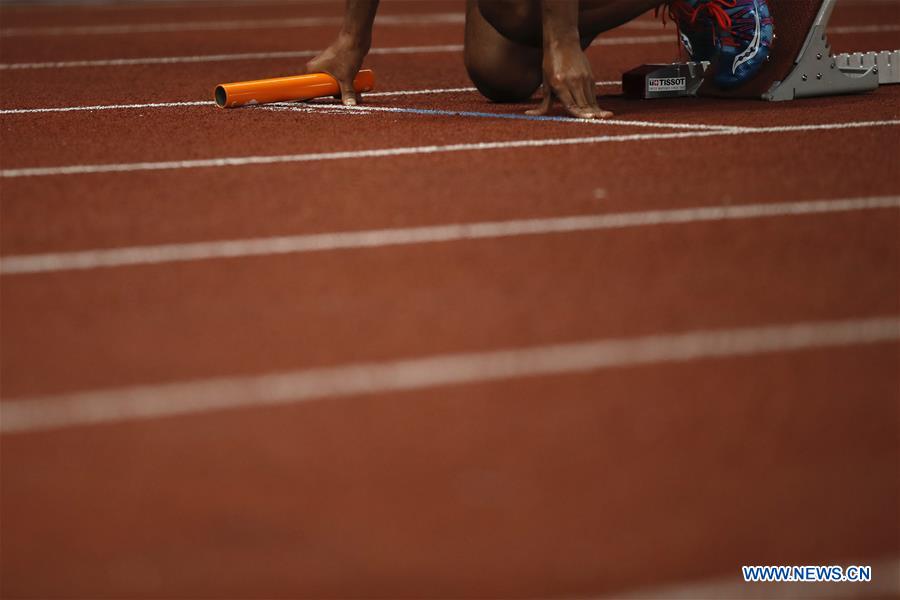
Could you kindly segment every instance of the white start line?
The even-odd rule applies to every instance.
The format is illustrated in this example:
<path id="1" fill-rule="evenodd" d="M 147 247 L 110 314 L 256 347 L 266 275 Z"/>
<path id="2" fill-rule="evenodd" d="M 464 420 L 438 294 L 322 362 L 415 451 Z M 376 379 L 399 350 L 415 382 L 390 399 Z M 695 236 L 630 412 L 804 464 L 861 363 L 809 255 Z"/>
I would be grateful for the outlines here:
<path id="1" fill-rule="evenodd" d="M 0 109 L 0 115 L 18 115 L 75 112 L 87 112 L 117 110 L 152 109 L 192 107 L 218 107 L 213 100 L 206 101 L 183 101 L 148 103 L 110 104 L 58 107 L 28 108 Z M 476 87 L 454 87 L 452 88 L 438 88 L 411 90 L 400 90 L 373 92 L 367 92 L 361 95 L 365 98 L 414 96 L 477 92 Z M 621 86 L 621 81 L 597 81 L 596 86 L 606 87 Z M 287 107 L 297 107 L 308 106 L 308 104 L 288 103 L 281 103 L 276 106 Z M 256 109 L 261 107 L 246 107 L 250 109 Z M 357 108 L 368 108 L 368 106 L 360 106 Z"/>

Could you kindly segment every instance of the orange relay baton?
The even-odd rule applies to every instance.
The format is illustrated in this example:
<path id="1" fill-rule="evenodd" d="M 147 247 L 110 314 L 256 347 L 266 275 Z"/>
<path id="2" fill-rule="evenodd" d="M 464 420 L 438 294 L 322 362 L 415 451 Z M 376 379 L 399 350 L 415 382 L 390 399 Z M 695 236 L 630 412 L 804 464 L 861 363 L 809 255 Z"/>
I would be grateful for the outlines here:
<path id="1" fill-rule="evenodd" d="M 215 90 L 215 98 L 217 105 L 223 108 L 231 108 L 249 105 L 285 101 L 297 101 L 340 94 L 340 88 L 336 79 L 327 73 L 314 73 L 304 75 L 222 84 L 218 85 Z M 354 88 L 357 92 L 367 92 L 374 89 L 374 73 L 369 69 L 359 71 L 353 82 Z"/>

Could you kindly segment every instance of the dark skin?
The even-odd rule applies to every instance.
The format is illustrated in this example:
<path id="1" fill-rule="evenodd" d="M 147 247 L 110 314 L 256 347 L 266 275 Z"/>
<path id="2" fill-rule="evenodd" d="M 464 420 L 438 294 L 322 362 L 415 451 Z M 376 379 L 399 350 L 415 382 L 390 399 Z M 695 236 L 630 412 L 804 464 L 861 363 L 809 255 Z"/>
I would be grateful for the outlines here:
<path id="1" fill-rule="evenodd" d="M 658 6 L 663 0 L 467 0 L 465 58 L 467 68 L 474 83 L 485 96 L 495 101 L 526 101 L 539 86 L 543 91 L 543 99 L 538 107 L 526 113 L 533 115 L 545 115 L 551 113 L 557 100 L 570 115 L 580 118 L 599 119 L 610 117 L 612 113 L 599 107 L 596 97 L 593 72 L 583 51 L 598 34 L 618 26 Z M 372 28 L 379 0 L 347 0 L 344 22 L 336 40 L 325 50 L 306 64 L 306 72 L 327 72 L 338 80 L 344 105 L 359 104 L 358 94 L 353 89 L 352 82 L 371 46 Z"/>
<path id="2" fill-rule="evenodd" d="M 558 99 L 571 115 L 580 118 L 607 118 L 613 116 L 612 112 L 601 109 L 598 104 L 595 89 L 595 80 L 590 64 L 581 47 L 581 38 L 579 30 L 579 2 L 572 0 L 542 0 L 541 5 L 543 65 L 543 98 L 539 107 L 526 113 L 532 115 L 547 115 L 551 110 L 554 99 Z"/>
<path id="3" fill-rule="evenodd" d="M 306 73 L 323 72 L 328 73 L 337 79 L 340 86 L 342 102 L 346 105 L 356 105 L 359 101 L 358 95 L 353 87 L 353 81 L 371 47 L 372 29 L 379 2 L 379 0 L 347 0 L 343 25 L 336 40 L 327 48 L 306 64 Z"/>

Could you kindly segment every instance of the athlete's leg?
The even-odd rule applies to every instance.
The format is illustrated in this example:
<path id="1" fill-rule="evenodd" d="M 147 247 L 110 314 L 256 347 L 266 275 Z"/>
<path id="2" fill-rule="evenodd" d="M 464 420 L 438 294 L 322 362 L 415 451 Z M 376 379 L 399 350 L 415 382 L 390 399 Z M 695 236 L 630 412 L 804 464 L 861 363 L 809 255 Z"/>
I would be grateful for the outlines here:
<path id="1" fill-rule="evenodd" d="M 503 102 L 523 101 L 531 97 L 542 81 L 542 29 L 540 0 L 467 0 L 465 46 L 465 63 L 471 79 L 480 92 L 491 100 Z M 658 6 L 664 0 L 581 0 L 579 24 L 582 47 L 587 47 L 598 34 L 623 24 Z"/>
<path id="2" fill-rule="evenodd" d="M 466 68 L 472 81 L 481 93 L 489 99 L 500 102 L 515 102 L 527 100 L 542 83 L 542 51 L 539 43 L 534 47 L 514 41 L 498 32 L 483 16 L 478 6 L 480 0 L 467 0 L 464 55 Z M 524 5 L 532 0 L 521 0 L 518 4 Z"/>

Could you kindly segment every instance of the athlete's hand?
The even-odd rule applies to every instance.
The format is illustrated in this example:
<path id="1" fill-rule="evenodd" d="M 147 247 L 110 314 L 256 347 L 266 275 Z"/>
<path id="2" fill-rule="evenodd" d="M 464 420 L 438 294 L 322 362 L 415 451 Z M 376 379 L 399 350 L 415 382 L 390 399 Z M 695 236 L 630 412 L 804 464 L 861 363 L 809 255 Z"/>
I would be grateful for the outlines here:
<path id="1" fill-rule="evenodd" d="M 360 99 L 353 85 L 353 81 L 357 74 L 369 49 L 369 43 L 346 35 L 339 35 L 335 42 L 306 64 L 305 73 L 325 72 L 331 75 L 338 81 L 340 88 L 340 97 L 344 105 L 352 106 L 358 104 Z"/>
<path id="2" fill-rule="evenodd" d="M 543 62 L 543 98 L 539 107 L 526 112 L 530 115 L 547 115 L 551 110 L 554 97 L 559 100 L 569 114 L 578 118 L 599 119 L 611 117 L 613 113 L 600 108 L 597 102 L 594 78 L 590 64 L 581 48 L 577 37 L 562 41 L 550 41 L 545 44 Z"/>

